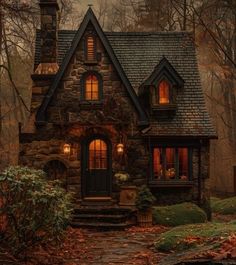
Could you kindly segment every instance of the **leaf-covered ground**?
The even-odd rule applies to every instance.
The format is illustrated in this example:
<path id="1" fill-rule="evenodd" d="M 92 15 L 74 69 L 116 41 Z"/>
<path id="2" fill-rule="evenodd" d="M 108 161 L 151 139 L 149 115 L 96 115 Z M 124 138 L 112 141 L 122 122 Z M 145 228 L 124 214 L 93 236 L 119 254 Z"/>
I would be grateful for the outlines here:
<path id="1" fill-rule="evenodd" d="M 131 265 L 158 264 L 161 259 L 167 254 L 163 253 L 156 253 L 153 248 L 153 243 L 156 237 L 168 229 L 159 225 L 151 228 L 145 228 L 133 227 L 124 231 L 100 231 L 68 228 L 65 240 L 61 246 L 57 248 L 54 244 L 42 246 L 32 251 L 28 251 L 28 261 L 16 264 L 25 265 L 91 265 L 101 265 L 124 264 Z"/>
<path id="2" fill-rule="evenodd" d="M 232 259 L 236 261 L 236 220 L 236 214 L 222 214 L 217 212 L 213 214 L 213 222 L 209 223 L 181 225 L 174 228 L 157 225 L 150 228 L 145 228 L 133 227 L 124 231 L 102 231 L 79 229 L 68 228 L 65 237 L 60 246 L 56 245 L 54 242 L 27 251 L 27 261 L 20 262 L 8 254 L 6 250 L 0 246 L 0 264 L 7 265 L 108 265 L 116 264 L 139 265 L 166 265 L 183 264 L 182 262 L 188 260 L 204 259 L 211 260 Z M 164 216 L 171 219 L 173 214 L 166 212 L 166 207 L 164 210 Z M 232 202 L 225 204 L 232 208 Z M 214 203 L 220 202 L 217 198 Z"/>
<path id="3" fill-rule="evenodd" d="M 33 250 L 27 252 L 28 260 L 22 262 L 18 262 L 7 254 L 0 256 L 0 264 L 9 265 L 77 265 L 110 265 L 114 264 L 141 265 L 171 265 L 191 259 L 209 259 L 213 260 L 224 259 L 235 259 L 236 265 L 236 223 L 231 222 L 228 226 L 224 224 L 206 224 L 188 225 L 177 227 L 172 229 L 161 226 L 155 226 L 151 228 L 145 228 L 133 227 L 125 231 L 100 231 L 68 228 L 65 239 L 61 245 L 57 247 L 53 242 L 49 245 L 43 245 Z M 153 244 L 159 237 L 164 238 L 172 234 L 173 245 L 184 243 L 185 247 L 181 252 L 175 248 L 169 249 L 165 252 L 155 249 Z M 3 260 L 13 261 L 7 263 Z M 198 231 L 196 234 L 196 226 Z"/>
<path id="4" fill-rule="evenodd" d="M 217 260 L 226 260 L 230 259 L 235 260 L 236 265 L 236 221 L 225 223 L 216 223 L 196 224 L 179 226 L 161 234 L 156 241 L 155 244 L 157 251 L 163 251 L 170 254 L 159 263 L 165 265 L 173 265 L 186 260 L 202 259 Z"/>

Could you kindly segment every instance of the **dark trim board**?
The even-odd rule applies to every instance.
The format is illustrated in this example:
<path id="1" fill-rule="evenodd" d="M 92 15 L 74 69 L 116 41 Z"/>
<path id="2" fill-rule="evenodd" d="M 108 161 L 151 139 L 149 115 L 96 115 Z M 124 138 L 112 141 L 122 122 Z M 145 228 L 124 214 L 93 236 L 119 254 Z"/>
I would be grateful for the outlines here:
<path id="1" fill-rule="evenodd" d="M 70 48 L 67 53 L 57 73 L 55 78 L 44 99 L 37 113 L 36 118 L 36 122 L 46 121 L 46 110 L 52 99 L 53 95 L 58 87 L 63 76 L 67 68 L 68 64 L 69 64 L 88 25 L 90 22 L 93 26 L 97 34 L 105 48 L 121 79 L 139 115 L 139 122 L 143 125 L 148 125 L 149 123 L 148 118 L 145 112 L 142 108 L 139 102 L 138 97 L 135 92 L 128 79 L 122 67 L 114 53 L 114 52 L 108 40 L 98 22 L 91 8 L 89 8 L 81 24 L 79 29 L 76 33 Z"/>
<path id="2" fill-rule="evenodd" d="M 194 181 L 166 181 L 162 180 L 164 181 L 149 181 L 148 184 L 150 187 L 157 187 L 166 188 L 177 187 L 181 188 L 186 187 L 192 188 L 194 185 Z"/>

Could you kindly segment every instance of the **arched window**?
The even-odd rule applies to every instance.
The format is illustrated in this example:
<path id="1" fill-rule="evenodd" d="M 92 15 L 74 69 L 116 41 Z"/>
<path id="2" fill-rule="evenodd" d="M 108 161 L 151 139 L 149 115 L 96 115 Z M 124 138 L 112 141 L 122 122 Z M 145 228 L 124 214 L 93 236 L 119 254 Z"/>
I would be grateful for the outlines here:
<path id="1" fill-rule="evenodd" d="M 162 80 L 159 84 L 158 89 L 158 103 L 161 104 L 169 104 L 170 102 L 170 85 L 166 80 Z"/>
<path id="2" fill-rule="evenodd" d="M 99 82 L 97 76 L 93 74 L 91 74 L 87 76 L 85 82 L 85 91 L 84 96 L 85 94 L 85 100 L 99 100 Z"/>
<path id="3" fill-rule="evenodd" d="M 87 35 L 86 42 L 86 59 L 89 61 L 95 61 L 96 57 L 95 59 L 96 55 L 95 57 L 95 37 L 91 35 L 89 35 L 88 37 Z"/>
<path id="4" fill-rule="evenodd" d="M 99 139 L 94 139 L 89 145 L 89 169 L 106 169 L 107 167 L 107 145 L 103 140 Z"/>

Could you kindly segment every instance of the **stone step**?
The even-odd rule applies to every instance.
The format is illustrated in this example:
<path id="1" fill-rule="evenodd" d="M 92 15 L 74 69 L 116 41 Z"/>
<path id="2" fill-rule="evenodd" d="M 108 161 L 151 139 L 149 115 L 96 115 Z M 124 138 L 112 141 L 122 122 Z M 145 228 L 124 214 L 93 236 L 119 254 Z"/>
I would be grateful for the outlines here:
<path id="1" fill-rule="evenodd" d="M 77 222 L 73 221 L 72 223 L 71 221 L 71 226 L 75 228 L 94 228 L 111 229 L 124 229 L 128 227 L 133 225 L 133 224 L 128 222 L 116 223 L 97 222 Z"/>
<path id="2" fill-rule="evenodd" d="M 107 218 L 116 219 L 126 218 L 128 216 L 120 214 L 118 215 L 119 214 L 114 215 L 106 214 L 76 214 L 78 215 L 74 215 L 71 217 L 76 219 L 81 218 L 92 218 L 103 219 Z"/>
<path id="3" fill-rule="evenodd" d="M 135 214 L 135 210 L 130 208 L 112 207 L 102 207 L 96 206 L 91 207 L 85 206 L 75 208 L 72 215 L 72 219 L 71 226 L 76 227 L 93 227 L 102 228 L 100 227 L 107 228 L 119 228 L 126 227 L 132 224 L 135 224 L 136 219 Z"/>
<path id="4" fill-rule="evenodd" d="M 131 208 L 127 208 L 111 207 L 102 207 L 96 206 L 98 207 L 93 207 L 89 206 L 91 207 L 83 207 L 75 208 L 73 212 L 73 214 L 77 215 L 78 214 L 112 214 L 112 215 L 117 214 L 130 214 L 135 212 L 135 210 Z"/>
<path id="5" fill-rule="evenodd" d="M 100 222 L 100 221 L 104 222 L 117 223 L 122 222 L 126 220 L 127 220 L 128 215 L 118 214 L 114 215 L 108 214 L 77 214 L 72 216 L 73 221 L 88 221 L 94 220 L 94 222 Z"/>

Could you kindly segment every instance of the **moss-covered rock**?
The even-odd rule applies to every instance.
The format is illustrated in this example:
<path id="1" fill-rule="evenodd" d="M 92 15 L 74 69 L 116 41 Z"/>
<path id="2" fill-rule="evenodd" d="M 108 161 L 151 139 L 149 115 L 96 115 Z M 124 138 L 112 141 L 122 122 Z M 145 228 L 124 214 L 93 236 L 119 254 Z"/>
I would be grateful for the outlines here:
<path id="1" fill-rule="evenodd" d="M 158 224 L 172 226 L 185 225 L 183 224 L 201 223 L 206 222 L 207 218 L 206 213 L 200 208 L 196 205 L 192 203 L 182 203 L 180 204 L 173 205 L 169 206 L 166 206 L 154 207 L 153 212 L 153 218 L 154 224 Z"/>
<path id="2" fill-rule="evenodd" d="M 212 238 L 222 238 L 220 239 L 226 238 L 232 233 L 236 231 L 236 221 L 228 223 L 211 223 L 199 224 L 185 225 L 174 228 L 160 235 L 155 244 L 155 248 L 160 251 L 164 251 L 181 250 L 188 249 L 197 245 L 198 244 L 207 245 L 210 241 L 212 245 Z"/>
<path id="3" fill-rule="evenodd" d="M 225 199 L 220 200 L 222 199 L 214 198 L 215 197 L 211 198 L 211 204 L 212 212 L 221 214 L 225 215 L 230 214 L 236 214 L 236 197 L 232 197 Z"/>

